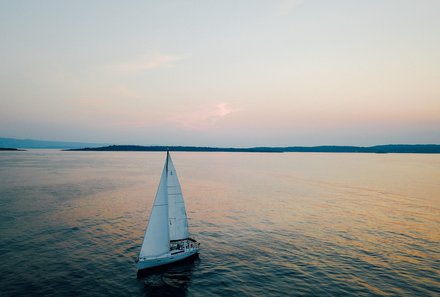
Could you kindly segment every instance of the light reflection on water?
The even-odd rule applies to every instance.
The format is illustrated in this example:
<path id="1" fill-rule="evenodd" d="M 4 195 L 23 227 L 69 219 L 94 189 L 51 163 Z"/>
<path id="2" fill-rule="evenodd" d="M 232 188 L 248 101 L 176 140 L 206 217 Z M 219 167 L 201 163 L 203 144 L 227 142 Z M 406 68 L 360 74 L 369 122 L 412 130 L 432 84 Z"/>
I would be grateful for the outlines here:
<path id="1" fill-rule="evenodd" d="M 210 153 L 171 153 L 181 181 L 190 220 L 190 231 L 202 243 L 201 258 L 137 278 L 135 263 L 165 157 L 164 153 L 118 152 L 63 152 L 48 150 L 33 150 L 26 152 L 1 152 L 0 157 L 0 286 L 5 296 L 24 295 L 43 295 L 186 296 L 230 295 L 234 296 L 301 295 L 405 295 L 432 296 L 440 294 L 440 231 L 440 155 L 431 155 L 286 153 L 282 154 Z"/>

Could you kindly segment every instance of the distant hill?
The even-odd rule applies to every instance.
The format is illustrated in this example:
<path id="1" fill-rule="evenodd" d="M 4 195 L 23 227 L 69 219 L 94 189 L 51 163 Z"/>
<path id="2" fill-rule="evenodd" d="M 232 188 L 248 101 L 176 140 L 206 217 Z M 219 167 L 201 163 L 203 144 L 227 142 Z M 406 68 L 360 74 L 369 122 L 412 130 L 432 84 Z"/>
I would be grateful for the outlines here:
<path id="1" fill-rule="evenodd" d="M 417 144 L 413 145 L 405 144 L 391 144 L 389 145 L 379 145 L 367 147 L 349 146 L 315 146 L 309 147 L 303 146 L 281 147 L 264 147 L 242 148 L 228 148 L 206 147 L 184 146 L 150 146 L 128 145 L 112 145 L 108 146 L 91 148 L 91 147 L 72 149 L 68 149 L 68 151 L 165 151 L 168 149 L 171 151 L 204 152 L 269 152 L 273 153 L 292 152 L 313 152 L 336 153 L 418 153 L 431 154 L 440 153 L 440 145 L 432 144 Z"/>
<path id="2" fill-rule="evenodd" d="M 23 148 L 27 148 L 60 149 L 77 148 L 90 147 L 100 147 L 108 144 L 99 143 L 101 144 L 92 143 L 76 142 L 53 141 L 26 139 L 4 138 L 0 138 L 0 147 Z"/>
<path id="3" fill-rule="evenodd" d="M 0 147 L 0 151 L 25 151 L 20 149 L 14 148 L 10 148 Z"/>
<path id="4" fill-rule="evenodd" d="M 440 145 L 432 144 L 416 144 L 412 145 L 408 144 L 389 144 L 387 145 L 379 145 L 367 147 L 349 146 L 325 146 L 303 147 L 286 147 L 281 149 L 286 152 L 330 152 L 353 153 L 440 153 Z"/>
<path id="5" fill-rule="evenodd" d="M 246 148 L 227 148 L 207 147 L 185 146 L 150 146 L 128 145 L 110 145 L 110 146 L 90 148 L 70 149 L 65 150 L 68 151 L 165 151 L 168 149 L 171 151 L 202 152 L 284 152 L 277 148 L 264 147 Z"/>

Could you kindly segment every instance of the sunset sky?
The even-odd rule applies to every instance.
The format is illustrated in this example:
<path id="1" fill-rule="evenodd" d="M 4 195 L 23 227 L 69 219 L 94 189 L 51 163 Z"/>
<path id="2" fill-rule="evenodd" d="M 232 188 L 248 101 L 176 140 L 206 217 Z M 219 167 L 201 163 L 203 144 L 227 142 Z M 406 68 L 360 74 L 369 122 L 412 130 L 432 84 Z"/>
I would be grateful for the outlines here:
<path id="1" fill-rule="evenodd" d="M 225 1 L 14 1 L 0 0 L 0 137 L 6 137 L 127 144 L 199 145 L 220 146 L 357 145 L 369 145 L 391 143 L 440 143 L 440 0 L 381 0 Z"/>

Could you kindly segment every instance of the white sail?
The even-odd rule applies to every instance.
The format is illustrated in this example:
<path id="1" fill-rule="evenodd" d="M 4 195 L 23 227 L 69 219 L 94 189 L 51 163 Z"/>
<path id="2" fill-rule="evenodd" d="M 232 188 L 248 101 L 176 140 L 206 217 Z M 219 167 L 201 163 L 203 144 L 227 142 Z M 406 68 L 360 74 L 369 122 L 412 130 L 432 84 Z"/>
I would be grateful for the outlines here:
<path id="1" fill-rule="evenodd" d="M 160 255 L 169 252 L 170 241 L 168 226 L 168 206 L 167 167 L 168 159 L 166 160 L 159 186 L 156 195 L 153 207 L 151 211 L 150 217 L 140 253 L 140 258 Z"/>
<path id="2" fill-rule="evenodd" d="M 180 184 L 170 155 L 167 152 L 168 174 L 167 178 L 168 184 L 168 205 L 169 227 L 169 234 L 170 240 L 175 240 L 186 239 L 189 237 L 188 228 L 188 223 L 186 211 L 182 193 Z"/>

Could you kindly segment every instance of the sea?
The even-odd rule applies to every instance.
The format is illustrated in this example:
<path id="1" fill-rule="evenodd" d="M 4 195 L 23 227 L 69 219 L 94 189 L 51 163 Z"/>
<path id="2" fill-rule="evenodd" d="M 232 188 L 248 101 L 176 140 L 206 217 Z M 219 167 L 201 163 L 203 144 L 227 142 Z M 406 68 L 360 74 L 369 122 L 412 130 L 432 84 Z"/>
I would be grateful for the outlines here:
<path id="1" fill-rule="evenodd" d="M 56 150 L 30 150 L 19 152 L 0 152 L 0 296 L 305 296 L 440 296 L 440 155 L 404 154 L 309 153 L 251 153 L 171 152 L 182 187 L 188 215 L 191 236 L 202 244 L 199 257 L 147 273 L 137 274 L 136 262 L 165 159 L 165 152 L 72 152 Z"/>

